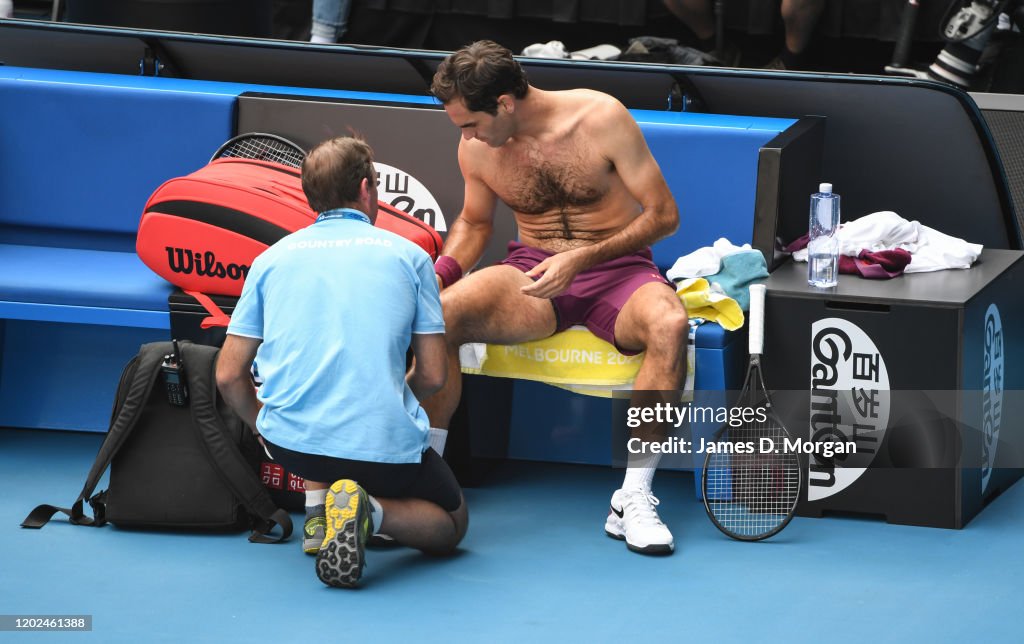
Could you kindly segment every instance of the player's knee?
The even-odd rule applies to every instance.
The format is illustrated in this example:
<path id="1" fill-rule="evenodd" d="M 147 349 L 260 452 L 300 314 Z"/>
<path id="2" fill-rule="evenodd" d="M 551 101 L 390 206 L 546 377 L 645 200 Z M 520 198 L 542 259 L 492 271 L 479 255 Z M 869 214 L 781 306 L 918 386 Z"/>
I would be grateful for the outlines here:
<path id="1" fill-rule="evenodd" d="M 689 329 L 688 318 L 685 310 L 680 306 L 678 311 L 674 309 L 663 312 L 657 317 L 657 321 L 650 330 L 646 345 L 648 355 L 675 356 L 680 354 L 686 346 Z"/>
<path id="2" fill-rule="evenodd" d="M 451 345 L 458 346 L 464 343 L 466 320 L 466 309 L 460 297 L 456 294 L 452 294 L 447 289 L 441 292 L 441 303 L 445 326 L 446 341 Z"/>
<path id="3" fill-rule="evenodd" d="M 685 344 L 689 329 L 688 317 L 684 308 L 679 307 L 666 312 L 659 323 L 659 335 L 670 341 L 673 345 L 680 344 Z"/>

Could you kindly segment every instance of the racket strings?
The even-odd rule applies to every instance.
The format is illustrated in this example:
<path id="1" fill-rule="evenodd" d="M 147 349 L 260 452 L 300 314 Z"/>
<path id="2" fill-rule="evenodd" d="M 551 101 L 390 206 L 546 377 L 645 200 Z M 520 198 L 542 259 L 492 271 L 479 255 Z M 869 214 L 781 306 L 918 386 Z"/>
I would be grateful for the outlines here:
<path id="1" fill-rule="evenodd" d="M 263 136 L 259 137 L 246 137 L 231 143 L 219 153 L 218 158 L 226 157 L 269 161 L 295 168 L 300 168 L 306 154 L 300 149 L 285 141 Z"/>
<path id="2" fill-rule="evenodd" d="M 706 480 L 705 499 L 709 512 L 725 531 L 740 538 L 755 539 L 771 535 L 790 518 L 798 497 L 801 479 L 798 455 L 787 447 L 788 432 L 769 415 L 764 422 L 757 422 L 741 427 L 726 429 L 715 442 L 716 451 L 708 455 L 705 474 Z"/>

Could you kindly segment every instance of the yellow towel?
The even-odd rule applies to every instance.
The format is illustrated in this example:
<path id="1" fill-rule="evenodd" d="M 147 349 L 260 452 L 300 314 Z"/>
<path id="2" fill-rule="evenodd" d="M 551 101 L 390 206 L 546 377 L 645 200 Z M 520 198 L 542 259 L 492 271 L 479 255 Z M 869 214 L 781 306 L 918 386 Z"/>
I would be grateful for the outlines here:
<path id="1" fill-rule="evenodd" d="M 701 318 L 719 323 L 725 330 L 732 331 L 741 328 L 744 323 L 744 314 L 738 303 L 733 299 L 712 290 L 707 280 L 703 278 L 688 278 L 677 284 L 677 293 L 691 318 Z"/>
<path id="2" fill-rule="evenodd" d="M 464 345 L 460 353 L 462 371 L 467 373 L 532 380 L 554 385 L 582 394 L 610 398 L 615 390 L 630 390 L 644 358 L 644 354 L 629 356 L 621 354 L 614 346 L 598 337 L 584 327 L 573 327 L 542 340 L 515 345 Z M 693 345 L 691 340 L 688 353 L 687 389 L 692 390 L 694 361 Z"/>

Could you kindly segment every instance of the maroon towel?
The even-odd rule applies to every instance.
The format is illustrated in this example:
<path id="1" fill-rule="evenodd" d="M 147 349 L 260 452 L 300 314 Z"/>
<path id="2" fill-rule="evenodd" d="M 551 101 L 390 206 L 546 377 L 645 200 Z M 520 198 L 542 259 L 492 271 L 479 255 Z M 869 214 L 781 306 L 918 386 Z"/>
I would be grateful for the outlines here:
<path id="1" fill-rule="evenodd" d="M 872 252 L 863 249 L 857 258 L 846 256 L 840 256 L 839 273 L 856 274 L 868 279 L 888 279 L 901 275 L 906 267 L 912 260 L 912 256 L 908 251 L 901 249 L 895 249 Z"/>
<path id="2" fill-rule="evenodd" d="M 783 251 L 790 254 L 803 249 L 808 245 L 809 235 L 805 234 L 791 242 L 787 245 L 783 247 Z"/>
<path id="3" fill-rule="evenodd" d="M 901 275 L 906 267 L 912 261 L 912 256 L 908 251 L 901 249 L 887 250 L 872 252 L 865 249 L 861 251 L 857 257 L 839 256 L 839 273 L 844 274 L 853 274 L 869 279 L 888 279 Z M 808 241 L 808 235 L 803 235 L 784 247 L 784 251 L 790 253 L 806 248 Z"/>

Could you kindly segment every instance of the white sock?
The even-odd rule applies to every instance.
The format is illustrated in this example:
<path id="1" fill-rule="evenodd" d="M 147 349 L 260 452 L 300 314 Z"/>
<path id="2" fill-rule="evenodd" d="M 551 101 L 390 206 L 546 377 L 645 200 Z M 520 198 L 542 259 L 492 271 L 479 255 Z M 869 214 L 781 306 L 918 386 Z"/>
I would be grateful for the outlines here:
<path id="1" fill-rule="evenodd" d="M 443 456 L 448 433 L 448 429 L 432 428 L 429 431 L 428 443 L 429 447 L 433 448 L 439 455 Z"/>
<path id="2" fill-rule="evenodd" d="M 0 18 L 9 18 L 13 16 L 13 0 L 0 0 Z"/>
<path id="3" fill-rule="evenodd" d="M 651 454 L 641 458 L 631 459 L 623 480 L 622 489 L 626 490 L 639 489 L 650 492 L 654 475 L 661 457 L 660 453 L 658 454 Z"/>
<path id="4" fill-rule="evenodd" d="M 316 34 L 312 34 L 310 41 L 311 43 L 322 44 L 331 44 L 336 43 L 334 39 L 323 36 Z"/>
<path id="5" fill-rule="evenodd" d="M 317 490 L 305 490 L 305 508 L 313 508 L 320 505 L 325 505 L 326 501 L 327 488 Z"/>
<path id="6" fill-rule="evenodd" d="M 378 500 L 370 494 L 367 495 L 371 505 L 371 518 L 373 525 L 373 531 L 376 533 L 380 532 L 384 515 L 383 508 Z"/>

